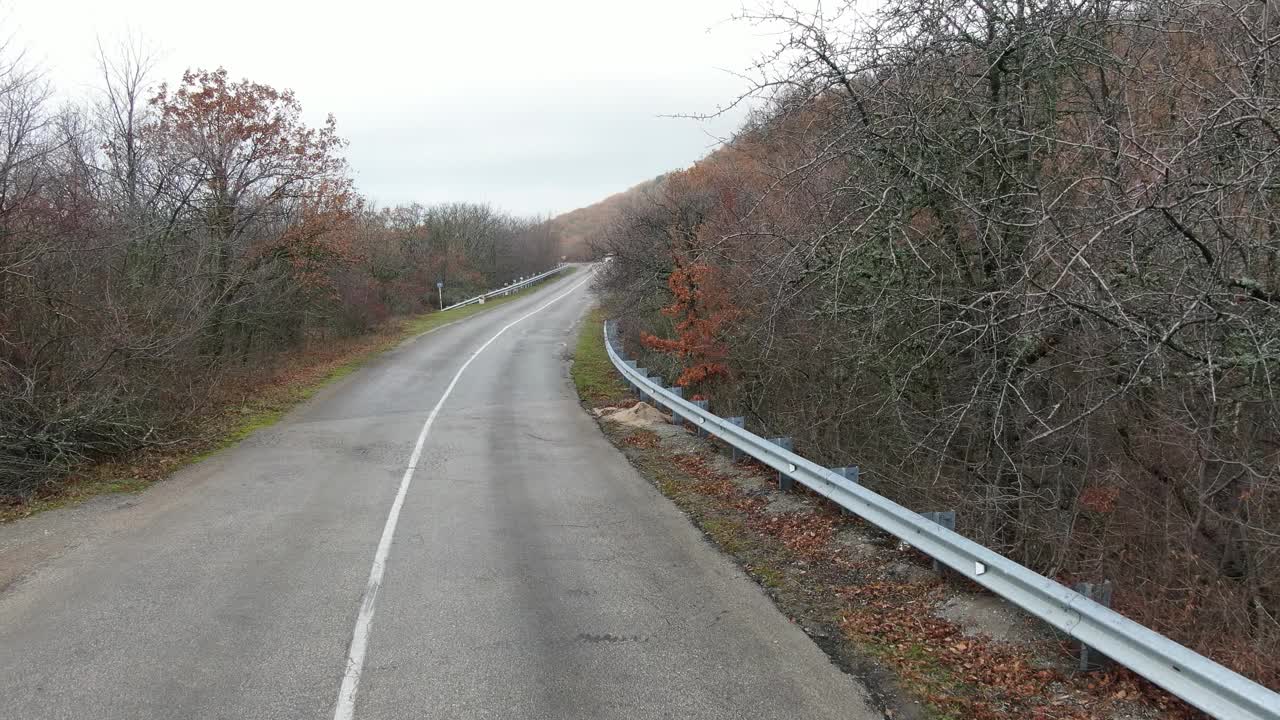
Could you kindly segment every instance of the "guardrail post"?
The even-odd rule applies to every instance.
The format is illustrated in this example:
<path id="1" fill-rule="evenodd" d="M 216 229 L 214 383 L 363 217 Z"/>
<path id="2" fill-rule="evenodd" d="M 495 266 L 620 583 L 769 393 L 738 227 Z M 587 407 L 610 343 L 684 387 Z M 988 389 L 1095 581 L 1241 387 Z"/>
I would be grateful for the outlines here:
<path id="1" fill-rule="evenodd" d="M 1112 592 L 1112 582 L 1108 580 L 1098 584 L 1088 582 L 1078 583 L 1073 586 L 1074 590 L 1089 599 L 1107 608 L 1111 608 Z M 1111 660 L 1095 649 L 1083 643 L 1078 643 L 1079 653 L 1078 671 L 1083 672 L 1096 671 L 1107 667 Z"/>
<path id="2" fill-rule="evenodd" d="M 683 421 L 673 407 L 671 411 L 672 418 L 671 423 L 682 427 Z M 683 397 L 683 387 L 679 386 L 673 386 L 666 389 L 671 393 L 678 397 Z"/>
<path id="3" fill-rule="evenodd" d="M 642 399 L 646 396 L 641 385 L 637 383 L 633 383 L 633 386 L 636 396 Z M 647 368 L 643 368 L 637 367 L 636 370 L 641 376 L 647 379 L 648 377 Z"/>
<path id="4" fill-rule="evenodd" d="M 736 427 L 745 429 L 745 417 L 741 416 L 734 416 L 725 418 L 725 421 L 730 424 L 735 425 Z M 739 459 L 741 453 L 736 447 L 731 445 L 731 458 L 734 463 Z"/>
<path id="5" fill-rule="evenodd" d="M 859 483 L 860 473 L 860 468 L 857 466 L 846 466 L 844 467 L 834 467 L 829 469 L 834 473 L 855 484 Z M 851 516 L 853 513 L 847 508 L 840 506 L 840 514 L 846 516 Z"/>
<path id="6" fill-rule="evenodd" d="M 640 396 L 640 388 L 638 384 L 627 379 L 627 383 L 633 395 Z M 639 370 L 637 361 L 633 360 L 624 360 L 624 363 L 634 369 Z"/>
<path id="7" fill-rule="evenodd" d="M 694 400 L 690 402 L 695 406 L 705 411 L 709 411 L 709 400 Z M 698 437 L 706 437 L 708 434 L 706 430 L 699 425 L 696 429 L 696 433 Z"/>
<path id="8" fill-rule="evenodd" d="M 794 479 L 780 471 L 777 471 L 777 481 L 779 489 L 783 491 L 790 491 L 794 486 Z M 788 451 L 794 451 L 792 438 L 788 437 L 777 437 L 775 438 L 769 438 L 768 441 Z"/>
<path id="9" fill-rule="evenodd" d="M 943 511 L 922 513 L 923 517 L 945 528 L 954 532 L 956 525 L 956 511 Z M 943 574 L 946 568 L 935 558 L 932 562 L 933 570 L 939 574 Z"/>
<path id="10" fill-rule="evenodd" d="M 831 468 L 831 471 L 856 484 L 859 482 L 860 474 L 860 468 L 857 466 L 848 466 L 846 467 L 839 467 Z"/>

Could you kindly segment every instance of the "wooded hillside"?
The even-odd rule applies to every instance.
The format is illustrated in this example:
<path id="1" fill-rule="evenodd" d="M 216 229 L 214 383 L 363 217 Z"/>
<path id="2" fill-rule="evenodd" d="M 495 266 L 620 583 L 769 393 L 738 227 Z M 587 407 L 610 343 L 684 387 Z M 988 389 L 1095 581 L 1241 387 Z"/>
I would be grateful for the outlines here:
<path id="1" fill-rule="evenodd" d="M 571 261 L 582 261 L 595 259 L 597 253 L 593 244 L 607 232 L 611 224 L 618 218 L 632 211 L 638 203 L 645 203 L 647 193 L 661 184 L 662 176 L 639 184 L 591 205 L 558 216 L 548 221 L 557 238 L 561 254 Z"/>
<path id="2" fill-rule="evenodd" d="M 647 366 L 709 398 L 721 415 L 742 415 L 766 434 L 794 436 L 798 452 L 833 466 L 859 464 L 867 485 L 919 511 L 957 509 L 960 532 L 1044 573 L 1067 580 L 1116 580 L 1118 610 L 1265 683 L 1280 682 L 1280 396 L 1280 7 L 1274 0 L 1181 2 L 890 0 L 865 20 L 846 2 L 823 19 L 781 10 L 747 18 L 784 31 L 782 47 L 753 70 L 764 105 L 728 146 L 644 192 L 611 202 L 619 209 L 595 248 L 616 255 L 602 279 L 607 306 Z"/>

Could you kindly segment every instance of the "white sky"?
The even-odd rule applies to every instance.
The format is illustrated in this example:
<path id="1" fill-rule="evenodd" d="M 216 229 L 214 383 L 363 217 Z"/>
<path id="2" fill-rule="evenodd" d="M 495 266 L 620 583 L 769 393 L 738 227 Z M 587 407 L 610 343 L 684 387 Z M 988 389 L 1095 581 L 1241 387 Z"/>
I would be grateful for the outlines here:
<path id="1" fill-rule="evenodd" d="M 742 113 L 706 123 L 660 117 L 665 114 L 710 112 L 733 99 L 746 85 L 731 73 L 741 71 L 774 42 L 759 29 L 727 19 L 741 8 L 742 0 L 604 0 L 448 1 L 278 2 L 274 0 L 223 0 L 189 3 L 178 0 L 0 0 L 0 32 L 43 67 L 63 97 L 83 98 L 93 91 L 96 38 L 110 45 L 132 31 L 158 50 L 157 79 L 176 83 L 185 67 L 226 67 L 232 76 L 294 90 L 313 122 L 332 112 L 350 145 L 347 154 L 362 192 L 380 204 L 461 200 L 485 202 L 522 214 L 554 214 L 585 205 L 665 171 L 690 164 L 733 130 Z"/>

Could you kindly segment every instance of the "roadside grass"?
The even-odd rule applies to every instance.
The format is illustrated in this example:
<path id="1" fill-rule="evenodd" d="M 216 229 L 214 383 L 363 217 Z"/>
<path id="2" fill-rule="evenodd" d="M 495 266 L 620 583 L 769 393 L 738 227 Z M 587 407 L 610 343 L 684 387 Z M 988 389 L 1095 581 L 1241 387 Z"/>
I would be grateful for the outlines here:
<path id="1" fill-rule="evenodd" d="M 201 461 L 235 445 L 253 433 L 276 423 L 291 409 L 310 398 L 326 386 L 350 374 L 380 354 L 422 334 L 520 299 L 543 285 L 546 281 L 504 297 L 457 309 L 395 319 L 373 334 L 335 341 L 289 354 L 276 366 L 257 376 L 255 382 L 241 377 L 228 388 L 215 410 L 196 420 L 189 439 L 159 447 L 146 448 L 125 455 L 85 464 L 58 486 L 17 504 L 0 504 L 0 523 L 66 506 L 100 495 L 138 492 L 183 467 Z M 549 280 L 558 280 L 578 270 L 571 266 Z"/>
<path id="2" fill-rule="evenodd" d="M 628 399 L 628 390 L 610 361 L 603 340 L 603 325 L 605 318 L 603 309 L 596 307 L 588 313 L 579 332 L 571 372 L 571 376 L 580 397 L 589 407 L 603 407 L 617 404 Z"/>

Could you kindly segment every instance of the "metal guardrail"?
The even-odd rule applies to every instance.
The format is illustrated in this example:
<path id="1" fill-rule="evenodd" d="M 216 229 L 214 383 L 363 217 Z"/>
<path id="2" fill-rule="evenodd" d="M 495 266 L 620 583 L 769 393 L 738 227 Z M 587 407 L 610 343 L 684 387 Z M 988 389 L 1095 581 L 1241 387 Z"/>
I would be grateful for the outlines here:
<path id="1" fill-rule="evenodd" d="M 678 392 L 663 387 L 615 349 L 616 320 L 605 324 L 605 342 L 610 360 L 632 386 L 693 425 L 829 499 L 1043 621 L 1128 668 L 1204 712 L 1221 720 L 1280 720 L 1280 695 L 1261 685 L 1088 598 L 845 478 L 842 474 L 820 466 L 682 398 Z"/>
<path id="2" fill-rule="evenodd" d="M 445 307 L 441 311 L 467 306 L 472 304 L 481 303 L 490 298 L 508 294 L 525 288 L 561 271 L 569 266 L 566 264 L 561 264 L 549 271 L 491 291 Z"/>

